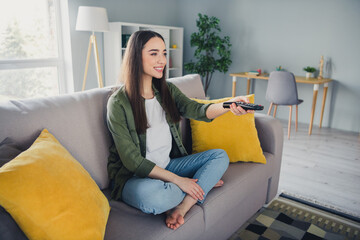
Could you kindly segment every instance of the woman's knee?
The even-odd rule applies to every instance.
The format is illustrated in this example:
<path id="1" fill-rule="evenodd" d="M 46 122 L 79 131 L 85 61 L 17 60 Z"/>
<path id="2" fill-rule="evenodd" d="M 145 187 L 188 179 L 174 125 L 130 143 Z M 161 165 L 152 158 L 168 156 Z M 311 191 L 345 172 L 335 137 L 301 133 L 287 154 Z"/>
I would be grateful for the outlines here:
<path id="1" fill-rule="evenodd" d="M 214 150 L 216 153 L 216 158 L 219 165 L 221 166 L 226 170 L 228 168 L 229 164 L 229 158 L 225 150 L 221 149 L 214 149 Z"/>
<path id="2" fill-rule="evenodd" d="M 163 213 L 175 207 L 180 204 L 183 199 L 185 195 L 178 186 L 172 183 L 164 183 L 163 188 L 155 190 L 156 189 L 152 189 L 152 191 L 147 191 L 147 193 L 139 198 L 138 206 L 140 210 L 146 213 L 155 215 Z"/>
<path id="3" fill-rule="evenodd" d="M 154 198 L 148 198 L 144 199 L 141 199 L 139 202 L 139 209 L 143 212 L 149 214 L 153 214 L 155 215 L 160 214 L 166 211 L 163 202 L 160 200 L 162 199 Z"/>

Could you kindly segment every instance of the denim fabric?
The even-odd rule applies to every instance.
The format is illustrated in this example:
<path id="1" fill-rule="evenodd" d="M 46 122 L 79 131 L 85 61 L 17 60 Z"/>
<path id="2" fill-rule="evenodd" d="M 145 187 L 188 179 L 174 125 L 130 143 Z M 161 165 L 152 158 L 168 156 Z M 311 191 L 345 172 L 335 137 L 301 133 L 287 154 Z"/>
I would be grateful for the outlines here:
<path id="1" fill-rule="evenodd" d="M 139 209 L 146 213 L 159 214 L 163 213 L 179 205 L 186 195 L 176 184 L 169 182 L 165 182 L 161 180 L 148 178 L 142 178 L 135 176 L 126 182 L 122 194 L 122 200 L 129 205 Z M 166 169 L 180 176 L 189 178 L 198 179 L 198 184 L 205 191 L 204 200 L 197 202 L 201 204 L 205 199 L 207 194 L 221 178 L 225 172 L 229 164 L 229 159 L 225 151 L 220 149 L 216 149 L 174 159 L 171 159 Z"/>

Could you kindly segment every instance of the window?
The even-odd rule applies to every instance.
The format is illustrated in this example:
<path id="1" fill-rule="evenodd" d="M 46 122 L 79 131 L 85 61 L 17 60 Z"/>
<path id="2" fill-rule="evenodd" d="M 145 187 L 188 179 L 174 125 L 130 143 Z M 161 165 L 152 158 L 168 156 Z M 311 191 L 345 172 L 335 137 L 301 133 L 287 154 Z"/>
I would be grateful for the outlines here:
<path id="1" fill-rule="evenodd" d="M 61 23 L 61 10 L 66 9 L 60 7 L 60 0 L 12 0 L 2 4 L 0 10 L 0 102 L 9 99 L 16 99 L 49 96 L 71 91 L 72 87 L 65 80 L 66 72 L 64 68 L 65 64 L 64 44 L 63 25 L 67 25 Z"/>

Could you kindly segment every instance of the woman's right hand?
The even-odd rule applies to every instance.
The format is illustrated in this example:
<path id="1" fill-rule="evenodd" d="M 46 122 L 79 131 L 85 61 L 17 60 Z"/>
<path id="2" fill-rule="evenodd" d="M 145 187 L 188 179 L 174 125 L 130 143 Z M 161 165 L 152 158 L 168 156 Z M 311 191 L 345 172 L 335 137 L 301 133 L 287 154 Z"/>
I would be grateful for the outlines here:
<path id="1" fill-rule="evenodd" d="M 204 194 L 205 194 L 203 190 L 197 183 L 198 179 L 190 179 L 192 178 L 181 177 L 169 171 L 164 169 L 157 166 L 155 166 L 149 174 L 149 177 L 156 179 L 159 179 L 166 182 L 171 182 L 175 184 L 183 191 L 189 195 L 196 200 L 200 200 L 200 201 L 204 199 Z"/>
<path id="2" fill-rule="evenodd" d="M 205 194 L 203 190 L 197 183 L 198 179 L 194 179 L 183 177 L 179 177 L 175 183 L 177 185 L 178 185 L 181 190 L 188 194 L 193 198 L 196 200 L 200 200 L 200 201 L 204 199 L 204 194 Z"/>

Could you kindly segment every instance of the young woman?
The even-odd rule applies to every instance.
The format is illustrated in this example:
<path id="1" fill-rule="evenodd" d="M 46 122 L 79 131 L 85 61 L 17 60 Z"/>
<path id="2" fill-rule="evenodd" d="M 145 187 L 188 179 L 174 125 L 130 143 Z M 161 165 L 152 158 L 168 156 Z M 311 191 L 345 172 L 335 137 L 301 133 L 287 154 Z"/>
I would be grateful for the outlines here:
<path id="1" fill-rule="evenodd" d="M 208 122 L 230 110 L 222 108 L 222 104 L 201 104 L 189 99 L 174 85 L 165 81 L 166 51 L 164 40 L 158 33 L 150 31 L 139 31 L 132 34 L 127 46 L 122 64 L 122 80 L 125 85 L 111 95 L 109 100 L 107 120 L 109 129 L 112 134 L 114 144 L 110 149 L 108 169 L 112 187 L 112 198 L 126 203 L 147 213 L 158 214 L 167 212 L 166 225 L 172 229 L 176 229 L 184 223 L 184 216 L 194 204 L 203 202 L 208 192 L 214 187 L 219 187 L 223 185 L 221 178 L 228 166 L 229 160 L 225 151 L 219 149 L 188 155 L 181 141 L 179 129 L 180 116 Z M 247 114 L 245 110 L 234 105 L 229 108 L 236 115 Z M 249 101 L 244 97 L 235 97 L 232 101 Z"/>

